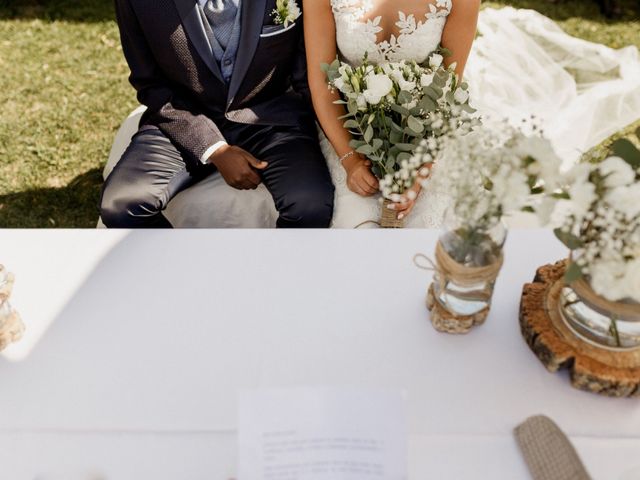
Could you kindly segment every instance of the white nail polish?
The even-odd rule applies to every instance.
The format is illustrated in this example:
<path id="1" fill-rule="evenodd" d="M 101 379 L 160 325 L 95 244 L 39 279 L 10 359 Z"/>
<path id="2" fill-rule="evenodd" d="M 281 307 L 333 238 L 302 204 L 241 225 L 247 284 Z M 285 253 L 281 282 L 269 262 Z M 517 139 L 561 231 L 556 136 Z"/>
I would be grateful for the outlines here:
<path id="1" fill-rule="evenodd" d="M 405 216 L 404 213 L 402 213 L 398 215 L 398 220 L 402 220 L 404 217 Z"/>
<path id="2" fill-rule="evenodd" d="M 390 204 L 386 206 L 388 207 L 387 208 L 390 210 L 395 210 L 395 205 L 391 204 Z"/>

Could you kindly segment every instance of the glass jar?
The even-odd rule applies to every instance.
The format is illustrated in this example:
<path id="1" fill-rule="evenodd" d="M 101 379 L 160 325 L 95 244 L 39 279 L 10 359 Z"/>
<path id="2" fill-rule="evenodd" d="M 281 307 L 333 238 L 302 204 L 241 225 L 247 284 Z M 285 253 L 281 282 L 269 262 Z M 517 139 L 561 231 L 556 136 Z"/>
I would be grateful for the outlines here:
<path id="1" fill-rule="evenodd" d="M 567 285 L 561 291 L 559 306 L 561 316 L 566 325 L 579 337 L 589 343 L 598 347 L 618 351 L 624 351 L 640 349 L 640 304 L 631 301 L 617 302 L 610 302 L 601 298 L 600 302 L 588 285 L 588 282 L 584 281 L 586 285 L 579 288 L 573 288 Z"/>
<path id="2" fill-rule="evenodd" d="M 455 316 L 467 316 L 474 315 L 490 307 L 496 278 L 502 263 L 502 254 L 507 235 L 506 225 L 501 221 L 495 223 L 487 228 L 472 228 L 457 226 L 455 222 L 447 221 L 450 226 L 439 239 L 440 246 L 456 264 L 455 268 L 461 271 L 462 275 L 453 275 L 438 258 L 439 269 L 433 281 L 434 295 L 439 304 Z"/>

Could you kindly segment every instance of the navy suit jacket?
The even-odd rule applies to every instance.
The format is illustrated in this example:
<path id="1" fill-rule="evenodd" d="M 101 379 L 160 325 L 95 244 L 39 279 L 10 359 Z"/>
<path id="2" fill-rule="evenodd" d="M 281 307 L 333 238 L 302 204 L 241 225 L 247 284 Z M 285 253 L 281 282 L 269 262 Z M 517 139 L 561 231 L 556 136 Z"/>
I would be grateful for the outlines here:
<path id="1" fill-rule="evenodd" d="M 188 166 L 196 167 L 207 148 L 219 141 L 225 140 L 224 132 L 227 122 L 261 125 L 288 126 L 313 125 L 314 116 L 307 82 L 302 17 L 289 29 L 275 26 L 272 14 L 276 0 L 244 0 L 242 7 L 242 31 L 234 72 L 229 85 L 225 83 L 207 37 L 197 5 L 197 0 L 115 0 L 117 17 L 124 54 L 131 70 L 130 81 L 137 91 L 138 100 L 149 108 L 141 122 L 141 126 L 156 125 L 181 152 Z"/>

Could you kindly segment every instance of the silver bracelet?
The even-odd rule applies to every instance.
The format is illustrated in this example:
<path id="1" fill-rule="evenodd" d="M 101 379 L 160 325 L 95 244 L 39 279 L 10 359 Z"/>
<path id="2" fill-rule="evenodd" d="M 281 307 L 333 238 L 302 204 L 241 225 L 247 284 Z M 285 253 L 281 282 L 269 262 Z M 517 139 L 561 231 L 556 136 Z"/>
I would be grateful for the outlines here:
<path id="1" fill-rule="evenodd" d="M 355 151 L 351 151 L 345 154 L 341 157 L 339 159 L 339 163 L 342 164 L 342 162 L 348 158 L 349 158 L 354 155 L 355 155 Z"/>

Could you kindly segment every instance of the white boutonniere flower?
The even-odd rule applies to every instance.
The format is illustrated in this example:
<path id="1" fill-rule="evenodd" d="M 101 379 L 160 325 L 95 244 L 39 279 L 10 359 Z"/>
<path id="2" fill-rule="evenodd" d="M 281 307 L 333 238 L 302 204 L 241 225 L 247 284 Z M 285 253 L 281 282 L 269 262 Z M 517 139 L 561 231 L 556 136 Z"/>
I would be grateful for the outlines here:
<path id="1" fill-rule="evenodd" d="M 276 0 L 276 9 L 274 9 L 272 13 L 275 24 L 280 25 L 282 24 L 286 28 L 300 17 L 301 11 L 295 0 Z"/>

